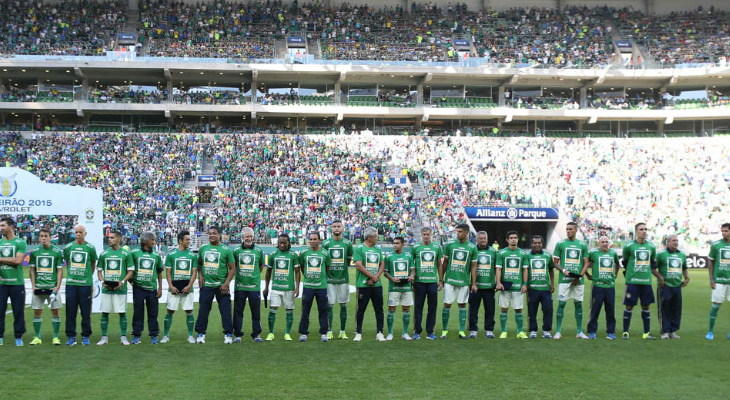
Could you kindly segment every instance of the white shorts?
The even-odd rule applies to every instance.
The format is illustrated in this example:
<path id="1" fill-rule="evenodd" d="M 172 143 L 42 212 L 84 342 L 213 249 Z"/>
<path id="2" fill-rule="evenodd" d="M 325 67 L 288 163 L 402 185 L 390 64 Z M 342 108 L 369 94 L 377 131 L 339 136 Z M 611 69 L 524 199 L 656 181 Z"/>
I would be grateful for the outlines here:
<path id="1" fill-rule="evenodd" d="M 348 303 L 350 299 L 349 286 L 350 285 L 346 283 L 342 284 L 329 284 L 328 282 L 327 288 L 328 302 L 331 306 L 337 303 L 341 304 Z"/>
<path id="2" fill-rule="evenodd" d="M 49 300 L 50 295 L 39 295 L 33 294 L 31 303 L 32 309 L 37 310 L 43 310 L 45 303 Z M 55 300 L 49 304 L 49 309 L 58 309 L 62 307 L 61 296 L 57 295 Z"/>
<path id="3" fill-rule="evenodd" d="M 413 295 L 413 291 L 407 292 L 388 292 L 388 306 L 399 306 L 397 305 L 406 306 L 411 306 L 414 304 Z"/>
<path id="4" fill-rule="evenodd" d="M 446 283 L 444 286 L 444 291 L 443 300 L 444 304 L 453 304 L 456 300 L 457 304 L 465 304 L 468 302 L 469 290 L 469 286 L 456 286 Z"/>
<path id="5" fill-rule="evenodd" d="M 167 310 L 176 311 L 181 304 L 183 311 L 192 311 L 194 308 L 194 297 L 193 293 L 183 294 L 178 293 L 174 295 L 168 292 L 167 296 L 167 300 L 166 306 Z"/>
<path id="6" fill-rule="evenodd" d="M 572 299 L 575 301 L 583 301 L 584 297 L 584 291 L 585 285 L 580 284 L 573 286 L 569 283 L 559 283 L 558 292 L 558 300 L 564 302 L 569 301 L 567 300 Z"/>
<path id="7" fill-rule="evenodd" d="M 713 289 L 712 294 L 711 301 L 714 303 L 721 303 L 726 300 L 730 303 L 730 284 L 726 284 L 716 283 L 715 289 Z"/>
<path id="8" fill-rule="evenodd" d="M 510 308 L 510 306 L 515 310 L 520 310 L 524 308 L 524 296 L 522 292 L 516 291 L 499 291 L 499 297 L 498 302 L 500 308 Z"/>
<path id="9" fill-rule="evenodd" d="M 272 290 L 269 294 L 269 300 L 271 308 L 280 308 L 283 302 L 285 310 L 293 310 L 295 307 L 295 302 L 294 291 L 284 291 Z"/>
<path id="10" fill-rule="evenodd" d="M 122 294 L 115 294 L 101 293 L 101 313 L 126 313 L 127 299 L 126 293 Z"/>

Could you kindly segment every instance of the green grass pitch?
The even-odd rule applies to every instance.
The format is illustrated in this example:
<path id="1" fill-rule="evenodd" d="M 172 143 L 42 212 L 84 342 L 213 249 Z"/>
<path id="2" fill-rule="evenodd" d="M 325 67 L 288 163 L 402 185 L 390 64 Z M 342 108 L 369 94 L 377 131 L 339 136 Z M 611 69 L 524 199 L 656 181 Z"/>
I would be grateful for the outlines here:
<path id="1" fill-rule="evenodd" d="M 51 346 L 50 312 L 45 310 L 41 346 L 27 346 L 32 337 L 32 309 L 26 308 L 28 332 L 25 336 L 26 347 L 16 348 L 12 340 L 12 315 L 6 315 L 6 343 L 0 350 L 1 397 L 5 399 L 141 398 L 267 398 L 378 398 L 382 399 L 445 398 L 633 398 L 730 399 L 730 339 L 730 304 L 723 305 L 716 325 L 714 342 L 705 341 L 710 304 L 707 271 L 691 271 L 691 283 L 685 290 L 681 340 L 647 342 L 640 339 L 642 323 L 638 314 L 633 317 L 630 340 L 605 340 L 603 314 L 599 323 L 599 340 L 575 340 L 575 322 L 572 304 L 567 305 L 562 340 L 516 340 L 512 312 L 508 321 L 509 339 L 486 340 L 481 331 L 477 340 L 459 340 L 457 310 L 452 311 L 449 338 L 444 340 L 376 342 L 374 316 L 370 307 L 365 318 L 363 343 L 335 340 L 329 343 L 318 342 L 316 312 L 311 317 L 309 343 L 297 343 L 300 308 L 296 310 L 292 331 L 295 342 L 283 342 L 284 312 L 277 315 L 275 342 L 254 343 L 246 336 L 242 344 L 224 345 L 216 305 L 211 312 L 206 345 L 187 345 L 184 313 L 177 311 L 169 344 L 152 346 L 146 336 L 142 345 L 124 347 L 119 344 L 118 316 L 110 316 L 110 344 L 101 348 L 92 344 L 100 337 L 99 313 L 92 316 L 94 333 L 91 346 Z M 355 298 L 352 294 L 348 312 L 348 335 L 353 338 L 355 326 Z M 617 331 L 621 330 L 623 279 L 619 278 L 617 293 Z M 652 306 L 652 333 L 659 335 L 656 307 Z M 587 288 L 583 322 L 587 324 L 590 292 Z M 402 330 L 400 309 L 396 314 L 394 333 Z M 262 326 L 267 334 L 266 311 L 262 306 Z M 244 333 L 251 328 L 247 311 L 244 318 Z M 436 329 L 441 330 L 441 308 L 439 304 Z M 339 311 L 336 305 L 334 325 L 339 327 Z M 159 321 L 162 326 L 164 309 L 162 304 Z M 130 332 L 132 311 L 129 306 Z M 63 341 L 63 315 L 61 333 Z"/>

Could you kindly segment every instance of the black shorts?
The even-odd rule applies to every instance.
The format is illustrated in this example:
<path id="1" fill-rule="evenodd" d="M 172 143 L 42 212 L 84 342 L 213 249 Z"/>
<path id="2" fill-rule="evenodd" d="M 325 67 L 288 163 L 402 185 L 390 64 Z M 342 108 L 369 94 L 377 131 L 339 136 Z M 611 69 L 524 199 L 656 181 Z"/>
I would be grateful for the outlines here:
<path id="1" fill-rule="evenodd" d="M 647 306 L 654 303 L 655 299 L 651 284 L 650 285 L 626 284 L 625 295 L 624 293 L 623 303 L 624 305 L 633 306 L 637 305 L 640 300 L 642 306 Z"/>

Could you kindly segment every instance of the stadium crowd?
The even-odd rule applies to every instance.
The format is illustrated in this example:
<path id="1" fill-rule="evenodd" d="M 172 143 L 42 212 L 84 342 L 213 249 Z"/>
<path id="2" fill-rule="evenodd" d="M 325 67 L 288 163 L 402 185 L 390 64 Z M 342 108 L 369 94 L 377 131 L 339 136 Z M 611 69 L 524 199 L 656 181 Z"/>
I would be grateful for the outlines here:
<path id="1" fill-rule="evenodd" d="M 48 4 L 40 0 L 30 1 L 7 1 L 0 3 L 0 54 L 73 55 L 102 55 L 108 48 L 116 33 L 125 24 L 126 6 L 123 0 L 111 0 L 103 1 L 65 0 L 59 3 Z"/>
<path id="2" fill-rule="evenodd" d="M 146 48 L 150 56 L 249 59 L 277 58 L 278 54 L 274 42 L 290 35 L 306 36 L 310 47 L 319 46 L 321 58 L 329 60 L 432 61 L 464 61 L 463 52 L 490 63 L 577 68 L 591 68 L 617 62 L 612 36 L 631 40 L 646 49 L 650 62 L 660 66 L 722 62 L 730 50 L 729 13 L 714 8 L 649 16 L 632 8 L 569 6 L 562 10 L 545 8 L 512 8 L 508 10 L 468 10 L 464 4 L 441 6 L 414 2 L 409 13 L 400 6 L 388 6 L 378 9 L 344 3 L 331 9 L 318 2 L 286 5 L 279 1 L 246 3 L 211 1 L 188 3 L 163 0 L 145 0 L 140 3 L 140 15 L 138 23 L 139 51 Z M 65 1 L 56 6 L 44 7 L 41 1 L 5 2 L 0 13 L 0 54 L 101 55 L 111 47 L 115 33 L 125 24 L 126 10 L 122 1 L 112 0 L 103 2 Z M 456 39 L 469 41 L 469 48 L 456 48 Z"/>
<path id="3" fill-rule="evenodd" d="M 313 230 L 320 231 L 325 236 L 326 227 L 335 219 L 341 220 L 349 237 L 353 240 L 360 237 L 365 226 L 375 226 L 381 235 L 404 235 L 410 232 L 412 219 L 417 207 L 406 188 L 384 186 L 384 164 L 389 156 L 386 148 L 375 152 L 362 149 L 341 149 L 333 139 L 322 142 L 309 137 L 245 136 L 234 135 L 220 138 L 211 144 L 219 184 L 213 193 L 213 208 L 209 214 L 213 224 L 220 225 L 224 232 L 238 234 L 243 227 L 248 226 L 261 236 L 275 237 L 278 232 L 288 232 L 293 240 L 304 239 L 306 232 Z"/>

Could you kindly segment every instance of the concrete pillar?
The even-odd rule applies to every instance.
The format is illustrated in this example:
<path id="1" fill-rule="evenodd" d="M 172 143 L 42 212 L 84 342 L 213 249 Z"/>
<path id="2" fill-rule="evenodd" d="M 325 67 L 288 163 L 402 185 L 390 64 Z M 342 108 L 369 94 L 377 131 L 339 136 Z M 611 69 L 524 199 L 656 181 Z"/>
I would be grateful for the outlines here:
<path id="1" fill-rule="evenodd" d="M 167 102 L 169 104 L 173 103 L 173 81 L 172 79 L 168 79 L 166 82 L 168 95 Z"/>
<path id="2" fill-rule="evenodd" d="M 656 122 L 657 126 L 657 132 L 663 135 L 665 127 L 665 122 L 662 120 Z"/>
<path id="3" fill-rule="evenodd" d="M 577 123 L 578 134 L 583 135 L 584 128 L 586 120 L 578 120 Z"/>
<path id="4" fill-rule="evenodd" d="M 423 106 L 424 102 L 423 101 L 424 91 L 424 87 L 423 83 L 419 83 L 417 86 L 417 94 L 416 105 L 419 106 Z"/>
<path id="5" fill-rule="evenodd" d="M 89 89 L 90 91 L 88 78 L 83 78 L 82 81 L 82 95 L 81 100 L 84 101 L 88 101 L 89 97 Z"/>
<path id="6" fill-rule="evenodd" d="M 335 84 L 334 89 L 334 104 L 336 105 L 340 105 L 341 103 L 341 82 L 337 81 Z"/>
<path id="7" fill-rule="evenodd" d="M 506 102 L 505 95 L 505 87 L 504 85 L 500 85 L 498 91 L 498 104 L 500 107 L 505 106 Z"/>
<path id="8" fill-rule="evenodd" d="M 580 108 L 583 109 L 587 107 L 588 106 L 587 95 L 587 88 L 585 87 L 581 87 L 580 90 Z"/>
<path id="9" fill-rule="evenodd" d="M 251 88 L 251 98 L 250 100 L 253 105 L 255 105 L 257 101 L 257 99 L 256 95 L 257 91 L 258 81 L 256 77 L 252 77 Z"/>

